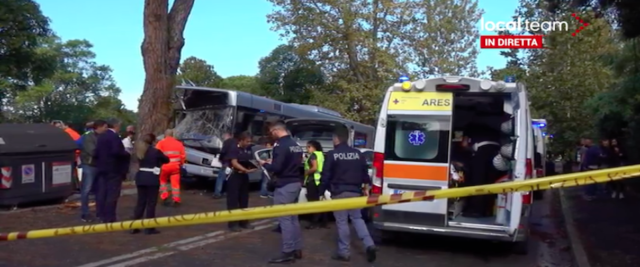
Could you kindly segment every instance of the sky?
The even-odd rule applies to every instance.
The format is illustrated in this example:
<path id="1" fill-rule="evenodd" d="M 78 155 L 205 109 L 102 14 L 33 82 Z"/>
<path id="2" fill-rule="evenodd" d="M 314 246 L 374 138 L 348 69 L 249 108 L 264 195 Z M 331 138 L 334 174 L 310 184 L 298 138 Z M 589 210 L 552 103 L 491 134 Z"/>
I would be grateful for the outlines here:
<path id="1" fill-rule="evenodd" d="M 142 92 L 145 76 L 140 48 L 143 37 L 143 0 L 121 0 L 99 1 L 75 0 L 37 0 L 44 14 L 51 19 L 51 27 L 63 40 L 78 39 L 85 39 L 93 43 L 97 63 L 111 66 L 115 80 L 122 91 L 120 97 L 128 109 L 137 110 L 138 100 Z M 217 73 L 224 77 L 236 75 L 253 75 L 257 73 L 259 59 L 267 55 L 274 48 L 283 43 L 276 32 L 271 31 L 265 16 L 272 11 L 273 7 L 267 0 L 238 0 L 228 1 L 196 0 L 185 31 L 186 44 L 182 51 L 182 59 L 193 56 L 203 59 L 214 66 Z M 518 2 L 517 0 L 479 0 L 479 4 L 485 13 L 482 17 L 487 21 L 511 21 Z M 480 70 L 484 70 L 488 66 L 499 68 L 503 67 L 506 61 L 499 54 L 499 50 L 481 50 L 477 63 Z M 482 32 L 479 34 L 491 34 L 491 32 Z"/>

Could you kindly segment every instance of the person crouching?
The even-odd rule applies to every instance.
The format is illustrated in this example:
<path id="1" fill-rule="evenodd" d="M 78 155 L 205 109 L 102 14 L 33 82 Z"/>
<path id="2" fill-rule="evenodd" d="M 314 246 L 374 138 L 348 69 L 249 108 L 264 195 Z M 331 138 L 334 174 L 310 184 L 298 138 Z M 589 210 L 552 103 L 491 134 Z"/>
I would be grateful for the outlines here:
<path id="1" fill-rule="evenodd" d="M 139 170 L 135 176 L 135 182 L 137 189 L 137 203 L 134 210 L 133 220 L 137 220 L 142 219 L 146 210 L 146 219 L 155 218 L 155 211 L 159 195 L 160 181 L 159 174 L 163 164 L 169 163 L 169 158 L 153 146 L 156 136 L 152 134 L 147 134 L 142 137 L 141 142 L 135 143 L 135 155 L 139 162 Z M 160 232 L 153 228 L 147 228 L 143 230 L 145 234 L 156 234 Z M 131 234 L 139 233 L 141 229 L 132 229 Z"/>

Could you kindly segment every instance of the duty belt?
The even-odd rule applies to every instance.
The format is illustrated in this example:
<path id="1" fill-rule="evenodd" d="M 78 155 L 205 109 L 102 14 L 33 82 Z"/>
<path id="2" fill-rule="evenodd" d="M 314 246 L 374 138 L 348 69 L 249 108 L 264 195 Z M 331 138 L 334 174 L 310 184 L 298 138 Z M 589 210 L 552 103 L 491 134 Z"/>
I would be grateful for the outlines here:
<path id="1" fill-rule="evenodd" d="M 154 174 L 159 175 L 161 171 L 161 169 L 157 167 L 153 168 L 139 168 L 139 171 L 150 172 Z"/>

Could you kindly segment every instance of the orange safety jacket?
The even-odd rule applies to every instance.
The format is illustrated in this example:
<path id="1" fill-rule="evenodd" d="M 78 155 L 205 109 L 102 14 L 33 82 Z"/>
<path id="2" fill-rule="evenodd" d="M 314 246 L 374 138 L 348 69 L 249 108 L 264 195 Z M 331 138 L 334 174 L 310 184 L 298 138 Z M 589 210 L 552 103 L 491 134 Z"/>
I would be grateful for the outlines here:
<path id="1" fill-rule="evenodd" d="M 63 130 L 74 140 L 72 141 L 77 141 L 81 137 L 76 131 L 71 128 L 67 128 Z M 80 150 L 76 150 L 76 158 L 78 158 L 80 154 L 81 151 Z"/>
<path id="2" fill-rule="evenodd" d="M 177 165 L 182 165 L 186 160 L 186 155 L 184 145 L 178 140 L 172 137 L 166 137 L 157 143 L 156 148 L 164 153 L 168 157 L 170 161 L 168 164 Z"/>

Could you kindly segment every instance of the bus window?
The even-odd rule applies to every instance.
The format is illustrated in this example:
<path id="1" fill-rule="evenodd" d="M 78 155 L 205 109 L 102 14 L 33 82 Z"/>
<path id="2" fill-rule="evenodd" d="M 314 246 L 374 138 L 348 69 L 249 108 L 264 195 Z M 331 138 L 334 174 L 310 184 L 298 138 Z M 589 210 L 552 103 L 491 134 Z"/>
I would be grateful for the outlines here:
<path id="1" fill-rule="evenodd" d="M 257 118 L 252 122 L 251 121 L 250 134 L 252 135 L 253 139 L 257 140 L 263 136 L 263 133 L 264 121 Z"/>

